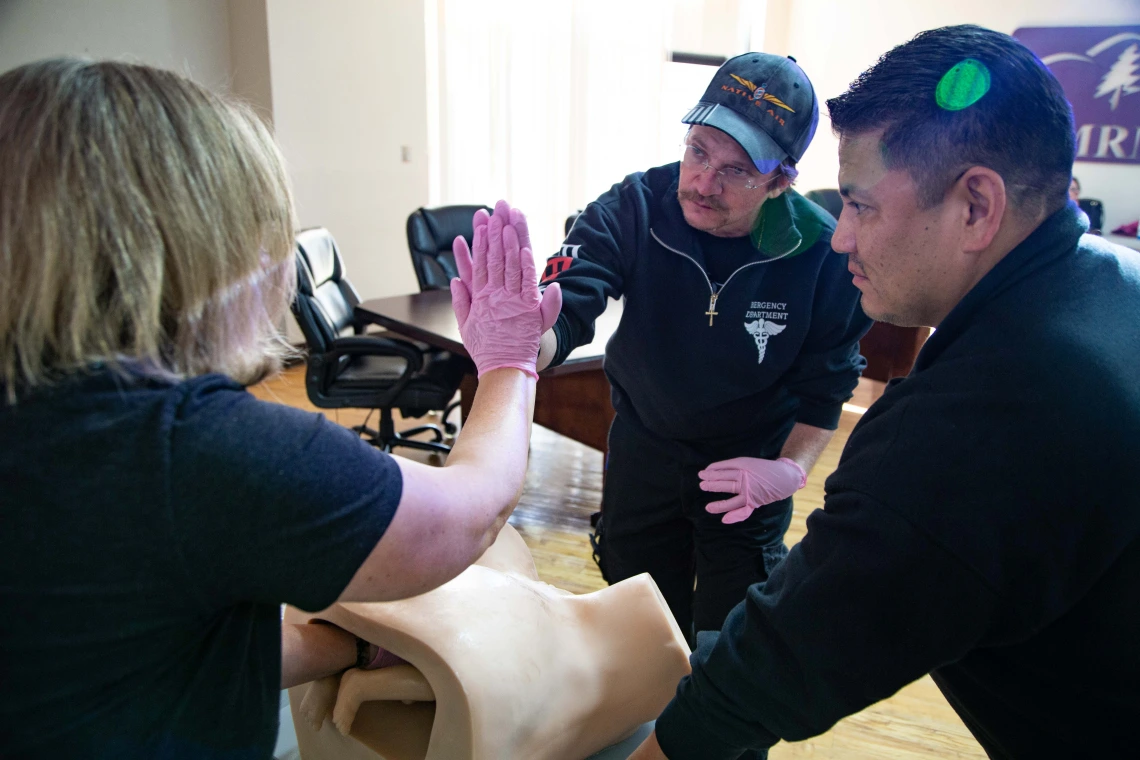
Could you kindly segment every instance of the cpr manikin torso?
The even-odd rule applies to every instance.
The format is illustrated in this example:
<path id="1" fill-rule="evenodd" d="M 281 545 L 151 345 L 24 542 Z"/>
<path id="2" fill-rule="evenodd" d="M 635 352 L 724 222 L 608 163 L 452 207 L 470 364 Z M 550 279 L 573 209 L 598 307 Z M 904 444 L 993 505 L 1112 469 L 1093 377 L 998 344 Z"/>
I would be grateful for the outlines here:
<path id="1" fill-rule="evenodd" d="M 408 661 L 409 665 L 370 671 L 351 670 L 340 676 L 289 690 L 299 747 L 304 760 L 506 760 L 579 760 L 626 737 L 642 724 L 655 718 L 670 700 L 681 677 L 689 672 L 687 645 L 654 582 L 644 574 L 591 594 L 574 595 L 539 581 L 529 550 L 509 525 L 477 563 L 440 588 L 411 599 L 394 602 L 339 604 L 314 615 L 289 608 L 285 622 L 301 623 L 316 618 L 328 620 Z"/>

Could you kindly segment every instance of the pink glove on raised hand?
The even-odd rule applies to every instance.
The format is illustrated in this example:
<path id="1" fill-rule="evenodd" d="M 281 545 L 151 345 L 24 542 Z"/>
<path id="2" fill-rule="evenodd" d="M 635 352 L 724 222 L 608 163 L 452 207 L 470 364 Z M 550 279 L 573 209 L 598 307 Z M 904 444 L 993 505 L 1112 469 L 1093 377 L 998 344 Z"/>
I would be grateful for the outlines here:
<path id="1" fill-rule="evenodd" d="M 464 345 L 476 365 L 478 376 L 498 368 L 517 368 L 537 379 L 536 364 L 542 334 L 552 327 L 559 313 L 562 301 L 560 288 L 555 282 L 540 294 L 525 216 L 504 201 L 499 201 L 490 217 L 484 210 L 477 211 L 474 217 L 473 252 L 461 236 L 453 241 L 453 251 L 460 277 L 451 280 L 453 306 Z"/>
<path id="2" fill-rule="evenodd" d="M 740 522 L 748 518 L 754 510 L 764 505 L 789 497 L 806 484 L 806 474 L 799 464 L 788 458 L 773 460 L 745 457 L 738 457 L 714 463 L 698 473 L 701 479 L 700 488 L 708 492 L 731 493 L 736 495 L 728 499 L 709 503 L 705 508 L 711 514 L 723 514 L 722 523 L 729 524 Z"/>

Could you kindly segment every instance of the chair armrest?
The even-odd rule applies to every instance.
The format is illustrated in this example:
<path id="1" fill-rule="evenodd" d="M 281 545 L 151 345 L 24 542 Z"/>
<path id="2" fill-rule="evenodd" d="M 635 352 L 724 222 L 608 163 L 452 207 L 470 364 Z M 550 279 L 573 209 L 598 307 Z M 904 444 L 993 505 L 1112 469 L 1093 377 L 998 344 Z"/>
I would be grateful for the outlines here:
<path id="1" fill-rule="evenodd" d="M 414 345 L 406 341 L 376 336 L 361 335 L 338 338 L 331 343 L 330 350 L 323 355 L 327 361 L 333 361 L 343 356 L 371 355 L 376 356 L 401 356 L 409 362 L 405 374 L 417 372 L 422 368 L 423 357 L 421 351 Z"/>
<path id="2" fill-rule="evenodd" d="M 364 335 L 369 326 L 378 326 L 387 329 L 387 326 L 376 320 L 363 315 L 359 307 L 355 307 L 352 322 L 355 335 Z"/>
<path id="3" fill-rule="evenodd" d="M 381 406 L 388 406 L 404 389 L 423 367 L 423 355 L 417 347 L 404 341 L 372 336 L 352 336 L 335 339 L 327 352 L 309 356 L 306 384 L 310 386 L 310 398 L 314 391 L 323 397 L 336 379 L 342 357 L 363 356 L 391 356 L 403 358 L 406 363 L 403 371 L 388 390 L 376 402 Z"/>

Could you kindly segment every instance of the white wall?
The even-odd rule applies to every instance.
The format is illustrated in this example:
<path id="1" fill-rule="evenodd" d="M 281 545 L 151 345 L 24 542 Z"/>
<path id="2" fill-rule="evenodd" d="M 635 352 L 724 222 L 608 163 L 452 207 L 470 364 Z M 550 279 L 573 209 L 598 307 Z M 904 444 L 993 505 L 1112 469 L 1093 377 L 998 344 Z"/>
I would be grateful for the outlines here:
<path id="1" fill-rule="evenodd" d="M 39 59 L 67 54 L 128 60 L 176 70 L 215 90 L 228 91 L 231 83 L 227 0 L 0 0 L 0 72 Z"/>
<path id="2" fill-rule="evenodd" d="M 229 0 L 229 42 L 231 85 L 231 92 L 251 105 L 267 123 L 272 124 L 273 112 L 266 0 Z"/>
<path id="3" fill-rule="evenodd" d="M 404 232 L 407 215 L 428 202 L 427 123 L 424 10 L 423 0 L 342 0 L 319 4 L 306 0 L 266 0 L 274 129 L 289 166 L 302 226 L 325 226 L 332 232 L 345 259 L 348 276 L 364 299 L 418 291 Z M 409 148 L 410 162 L 401 161 L 401 146 Z"/>
<path id="4" fill-rule="evenodd" d="M 794 55 L 813 81 L 821 101 L 820 128 L 802 164 L 798 187 L 801 191 L 835 186 L 838 171 L 837 146 L 822 101 L 842 93 L 853 79 L 890 48 L 905 42 L 921 30 L 962 23 L 975 23 L 1007 34 L 1026 26 L 1088 26 L 1140 23 L 1140 0 L 958 0 L 952 3 L 921 0 L 864 0 L 855 4 L 832 0 L 769 0 L 767 52 Z M 1140 167 L 1078 161 L 1073 170 L 1082 183 L 1082 195 L 1103 200 L 1106 211 L 1106 230 L 1140 217 Z"/>
<path id="5" fill-rule="evenodd" d="M 64 54 L 130 60 L 176 70 L 215 90 L 234 94 L 250 102 L 274 128 L 289 166 L 302 226 L 328 226 L 340 244 L 349 276 L 364 298 L 414 292 L 417 288 L 404 233 L 407 214 L 428 202 L 424 0 L 339 0 L 325 4 L 301 0 L 0 0 L 0 72 L 37 59 Z M 402 161 L 401 147 L 407 147 L 410 161 Z M 291 337 L 300 339 L 290 320 Z"/>
<path id="6" fill-rule="evenodd" d="M 672 20 L 669 50 L 730 57 L 747 51 L 749 29 L 741 21 L 751 16 L 751 7 L 763 8 L 764 0 L 670 0 L 672 5 Z"/>

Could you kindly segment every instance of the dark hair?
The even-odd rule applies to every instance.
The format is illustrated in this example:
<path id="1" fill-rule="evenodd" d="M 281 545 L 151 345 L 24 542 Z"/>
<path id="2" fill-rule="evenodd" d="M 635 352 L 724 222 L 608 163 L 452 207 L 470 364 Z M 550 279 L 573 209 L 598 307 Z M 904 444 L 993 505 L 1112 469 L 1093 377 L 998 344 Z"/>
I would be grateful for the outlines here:
<path id="1" fill-rule="evenodd" d="M 881 150 L 887 169 L 906 169 L 918 187 L 920 205 L 926 209 L 940 202 L 960 173 L 971 166 L 986 166 L 1003 177 L 1012 206 L 1026 213 L 1050 212 L 1065 204 L 1076 150 L 1072 111 L 1058 80 L 1028 48 L 1007 35 L 970 24 L 926 31 L 883 55 L 875 65 L 861 74 L 844 94 L 827 101 L 834 132 L 841 136 L 883 129 Z M 973 90 L 965 83 L 965 97 L 954 97 L 952 69 L 962 64 L 977 73 Z"/>

